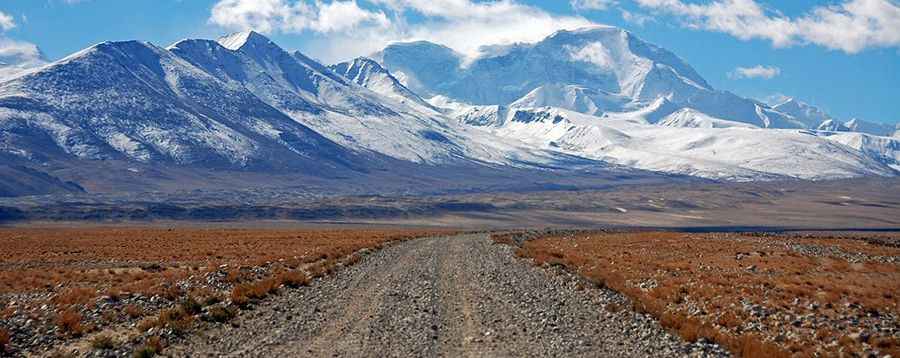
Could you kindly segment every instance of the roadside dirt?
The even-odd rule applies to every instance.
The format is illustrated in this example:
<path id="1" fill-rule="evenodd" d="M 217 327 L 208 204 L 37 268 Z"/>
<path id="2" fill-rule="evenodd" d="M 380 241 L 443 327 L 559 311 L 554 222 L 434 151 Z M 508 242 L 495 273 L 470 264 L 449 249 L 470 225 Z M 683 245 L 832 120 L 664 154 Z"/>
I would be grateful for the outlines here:
<path id="1" fill-rule="evenodd" d="M 514 258 L 511 247 L 494 244 L 485 234 L 418 239 L 390 246 L 367 257 L 360 263 L 301 289 L 288 290 L 236 318 L 231 324 L 206 327 L 179 344 L 166 348 L 163 354 L 176 357 L 201 356 L 327 356 L 331 357 L 366 356 L 565 356 L 570 357 L 625 356 L 727 356 L 720 347 L 704 342 L 688 343 L 666 332 L 648 316 L 614 308 L 626 305 L 624 297 L 607 289 L 584 288 L 584 281 L 561 271 L 550 271 L 532 266 L 527 261 Z"/>

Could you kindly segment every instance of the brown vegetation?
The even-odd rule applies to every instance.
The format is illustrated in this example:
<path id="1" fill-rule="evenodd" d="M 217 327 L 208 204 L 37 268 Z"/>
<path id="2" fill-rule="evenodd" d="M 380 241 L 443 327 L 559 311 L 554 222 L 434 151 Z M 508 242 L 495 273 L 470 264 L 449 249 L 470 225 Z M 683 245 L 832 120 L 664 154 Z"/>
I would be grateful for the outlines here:
<path id="1" fill-rule="evenodd" d="M 333 271 L 337 266 L 356 263 L 361 257 L 355 253 L 363 249 L 377 248 L 389 242 L 447 233 L 443 231 L 379 230 L 300 230 L 210 229 L 106 228 L 0 228 L 0 297 L 39 292 L 51 292 L 50 300 L 15 300 L 19 311 L 5 306 L 0 315 L 4 320 L 16 312 L 58 327 L 58 331 L 66 337 L 78 337 L 100 328 L 151 315 L 137 324 L 143 332 L 152 327 L 167 327 L 179 333 L 189 330 L 204 306 L 223 304 L 230 290 L 234 305 L 246 305 L 278 292 L 280 286 L 297 287 L 309 284 L 310 280 Z M 214 306 L 206 319 L 217 322 L 229 321 L 237 313 L 233 308 Z M 162 311 L 156 306 L 140 306 L 134 298 L 137 293 L 145 297 L 157 296 L 171 303 Z M 95 308 L 101 300 L 108 311 L 85 318 L 79 313 Z M 46 334 L 47 325 L 34 325 L 44 331 L 30 334 Z M 143 352 L 159 351 L 154 346 Z M 216 280 L 217 285 L 209 285 L 209 280 Z"/>
<path id="2" fill-rule="evenodd" d="M 7 351 L 7 347 L 11 342 L 11 338 L 9 333 L 6 329 L 0 328 L 0 354 L 2 354 Z"/>
<path id="3" fill-rule="evenodd" d="M 138 358 L 151 358 L 163 352 L 164 346 L 161 338 L 157 336 L 153 336 L 148 339 L 143 346 L 140 347 L 134 352 L 133 357 Z"/>
<path id="4" fill-rule="evenodd" d="M 57 314 L 56 322 L 62 334 L 74 337 L 81 336 L 84 332 L 84 327 L 81 322 L 83 318 L 81 314 L 71 309 L 67 309 Z"/>
<path id="5" fill-rule="evenodd" d="M 194 269 L 211 269 L 226 264 L 232 267 L 253 267 L 281 261 L 284 265 L 296 267 L 325 258 L 341 258 L 363 248 L 375 248 L 387 242 L 437 234 L 442 231 L 382 230 L 330 230 L 166 229 L 132 228 L 34 229 L 0 229 L 0 277 L 0 293 L 36 291 L 50 289 L 61 283 L 71 286 L 72 292 L 59 295 L 62 304 L 81 303 L 89 291 L 75 290 L 105 288 L 112 283 L 121 286 L 117 292 L 132 292 L 145 290 L 149 293 L 159 293 L 171 288 L 160 283 L 184 277 Z"/>
<path id="6" fill-rule="evenodd" d="M 833 238 L 724 234 L 644 233 L 585 233 L 550 236 L 526 242 L 517 252 L 519 256 L 532 258 L 537 265 L 562 266 L 579 273 L 598 286 L 611 288 L 632 298 L 635 310 L 653 315 L 665 326 L 690 341 L 705 337 L 724 345 L 741 357 L 774 357 L 834 352 L 859 353 L 877 350 L 884 354 L 900 357 L 900 332 L 883 329 L 885 325 L 895 325 L 900 314 L 900 301 L 895 297 L 900 290 L 900 249 L 895 245 L 883 245 L 863 240 Z"/>
<path id="7" fill-rule="evenodd" d="M 94 349 L 103 350 L 112 349 L 116 347 L 116 342 L 114 338 L 108 335 L 103 334 L 95 336 L 91 340 L 91 345 Z"/>

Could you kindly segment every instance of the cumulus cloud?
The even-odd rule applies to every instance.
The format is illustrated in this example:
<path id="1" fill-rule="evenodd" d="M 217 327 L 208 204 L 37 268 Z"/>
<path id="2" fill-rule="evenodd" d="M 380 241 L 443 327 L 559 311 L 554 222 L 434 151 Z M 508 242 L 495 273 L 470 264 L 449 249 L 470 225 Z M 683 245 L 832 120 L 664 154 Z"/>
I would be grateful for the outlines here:
<path id="1" fill-rule="evenodd" d="M 612 6 L 617 4 L 617 0 L 570 0 L 570 4 L 573 9 L 578 10 L 605 10 Z"/>
<path id="2" fill-rule="evenodd" d="M 47 63 L 38 47 L 34 44 L 27 42 L 14 40 L 7 37 L 4 32 L 16 27 L 16 23 L 12 17 L 0 11 L 0 80 L 4 79 L 32 68 L 43 65 Z"/>
<path id="3" fill-rule="evenodd" d="M 640 26 L 644 26 L 646 23 L 655 21 L 653 17 L 640 13 L 636 12 L 632 12 L 624 9 L 620 9 L 622 18 L 627 22 Z"/>
<path id="4" fill-rule="evenodd" d="M 34 44 L 28 42 L 12 40 L 0 34 L 0 80 L 4 79 L 32 68 L 38 67 L 47 63 L 38 47 Z"/>
<path id="5" fill-rule="evenodd" d="M 13 17 L 1 11 L 0 12 L 0 31 L 7 31 L 17 26 Z"/>
<path id="6" fill-rule="evenodd" d="M 679 0 L 634 0 L 642 7 L 672 14 L 683 18 L 685 25 L 691 28 L 727 33 L 741 40 L 760 39 L 771 41 L 774 46 L 783 47 L 809 43 L 849 53 L 857 53 L 867 48 L 878 47 L 900 47 L 900 5 L 894 0 L 848 0 L 838 5 L 818 6 L 800 17 L 792 18 L 785 16 L 778 12 L 765 8 L 754 0 L 717 0 L 704 3 L 686 3 Z"/>
<path id="7" fill-rule="evenodd" d="M 324 35 L 323 40 L 313 40 L 310 44 L 324 60 L 333 61 L 373 53 L 393 41 L 425 40 L 442 44 L 471 57 L 477 56 L 484 45 L 497 45 L 537 41 L 558 30 L 579 28 L 592 24 L 581 16 L 565 16 L 553 15 L 535 7 L 521 4 L 513 0 L 502 0 L 487 2 L 477 2 L 470 0 L 397 0 L 335 1 L 265 0 L 220 0 L 214 7 L 209 22 L 231 29 L 254 29 L 261 32 L 297 33 L 311 31 Z M 415 22 L 406 21 L 414 16 Z"/>
<path id="8" fill-rule="evenodd" d="M 778 76 L 781 72 L 780 67 L 757 65 L 752 67 L 738 67 L 728 74 L 729 78 L 736 79 L 747 79 L 752 78 L 771 79 Z"/>
<path id="9" fill-rule="evenodd" d="M 210 22 L 228 28 L 242 30 L 252 29 L 262 32 L 297 32 L 308 30 L 324 33 L 347 31 L 352 30 L 363 25 L 375 25 L 381 27 L 388 27 L 391 23 L 384 12 L 367 10 L 360 7 L 356 1 L 334 1 L 326 3 L 319 1 L 310 3 L 303 1 L 273 0 L 221 0 L 213 7 Z"/>

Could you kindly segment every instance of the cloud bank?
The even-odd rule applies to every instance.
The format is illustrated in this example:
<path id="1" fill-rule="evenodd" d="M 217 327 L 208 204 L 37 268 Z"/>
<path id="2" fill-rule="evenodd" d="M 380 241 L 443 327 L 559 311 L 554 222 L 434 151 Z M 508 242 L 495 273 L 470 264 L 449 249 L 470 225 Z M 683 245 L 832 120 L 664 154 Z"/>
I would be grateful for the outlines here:
<path id="1" fill-rule="evenodd" d="M 503 0 L 488 2 L 476 2 L 469 0 L 375 0 L 357 1 L 353 0 L 313 1 L 291 0 L 221 0 L 213 7 L 209 22 L 231 30 L 253 29 L 265 33 L 296 33 L 311 31 L 327 38 L 328 45 L 320 49 L 319 55 L 330 61 L 371 54 L 393 41 L 425 40 L 443 44 L 471 57 L 477 56 L 482 46 L 537 41 L 558 30 L 581 28 L 592 23 L 583 17 L 554 15 L 536 7 L 521 4 L 512 0 Z"/>
<path id="2" fill-rule="evenodd" d="M 640 7 L 679 17 L 687 27 L 696 29 L 726 33 L 742 40 L 761 39 L 770 41 L 775 47 L 785 47 L 800 44 L 813 44 L 853 54 L 868 48 L 879 47 L 900 47 L 900 5 L 894 0 L 851 0 L 835 5 L 827 5 L 815 7 L 801 17 L 791 18 L 783 15 L 775 10 L 767 9 L 753 0 L 719 0 L 702 3 L 686 3 L 679 0 L 634 0 Z"/>

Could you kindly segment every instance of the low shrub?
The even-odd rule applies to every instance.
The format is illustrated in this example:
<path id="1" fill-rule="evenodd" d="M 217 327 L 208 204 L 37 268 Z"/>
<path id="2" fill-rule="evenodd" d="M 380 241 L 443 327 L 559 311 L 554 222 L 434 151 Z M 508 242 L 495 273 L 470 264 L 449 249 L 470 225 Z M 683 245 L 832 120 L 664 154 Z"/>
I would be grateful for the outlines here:
<path id="1" fill-rule="evenodd" d="M 144 315 L 144 310 L 140 307 L 136 305 L 132 304 L 128 304 L 130 305 L 126 305 L 123 309 L 124 313 L 129 317 L 133 319 L 138 318 Z"/>
<path id="2" fill-rule="evenodd" d="M 237 309 L 233 307 L 229 306 L 217 306 L 210 309 L 208 315 L 206 316 L 209 321 L 221 323 L 227 322 L 234 318 L 237 314 Z"/>
<path id="3" fill-rule="evenodd" d="M 7 348 L 11 343 L 11 337 L 9 333 L 6 329 L 0 328 L 0 353 L 6 352 Z"/>
<path id="4" fill-rule="evenodd" d="M 153 336 L 148 339 L 145 344 L 136 350 L 133 355 L 134 358 L 151 358 L 163 352 L 164 347 L 161 338 L 157 336 Z"/>
<path id="5" fill-rule="evenodd" d="M 63 306 L 82 305 L 90 302 L 97 297 L 97 292 L 95 289 L 87 288 L 71 288 L 55 296 L 52 301 L 55 305 Z"/>
<path id="6" fill-rule="evenodd" d="M 288 271 L 283 273 L 279 277 L 279 281 L 284 285 L 293 288 L 309 285 L 311 279 L 304 273 L 300 271 Z"/>
<path id="7" fill-rule="evenodd" d="M 116 344 L 114 338 L 108 335 L 99 335 L 90 340 L 91 346 L 96 349 L 102 350 L 106 350 L 115 348 Z"/>
<path id="8" fill-rule="evenodd" d="M 238 285 L 233 288 L 230 296 L 232 303 L 237 306 L 243 307 L 249 304 L 250 300 L 247 294 L 249 289 L 246 285 Z"/>
<path id="9" fill-rule="evenodd" d="M 59 328 L 61 333 L 67 335 L 75 337 L 79 336 L 84 332 L 84 328 L 82 325 L 82 320 L 83 318 L 81 314 L 71 309 L 67 309 L 57 315 L 56 323 Z"/>
<path id="10" fill-rule="evenodd" d="M 199 314 L 202 310 L 202 305 L 194 298 L 189 296 L 183 300 L 180 304 L 180 308 L 186 313 L 190 315 L 194 315 Z"/>

